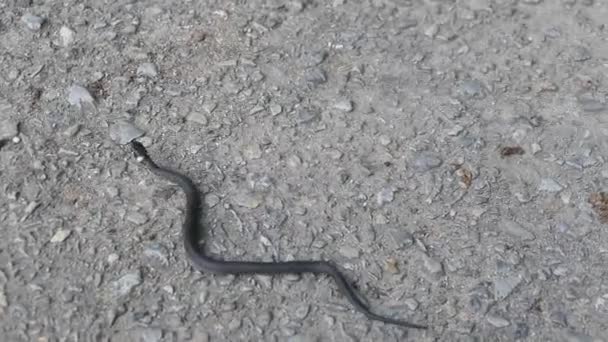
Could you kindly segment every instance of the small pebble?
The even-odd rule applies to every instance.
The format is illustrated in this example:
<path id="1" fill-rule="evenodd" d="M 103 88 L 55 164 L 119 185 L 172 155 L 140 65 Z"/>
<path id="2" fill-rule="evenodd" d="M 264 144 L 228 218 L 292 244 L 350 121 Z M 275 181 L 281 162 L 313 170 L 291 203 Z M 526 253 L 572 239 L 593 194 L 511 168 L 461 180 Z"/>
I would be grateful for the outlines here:
<path id="1" fill-rule="evenodd" d="M 464 129 L 464 127 L 460 125 L 456 125 L 447 131 L 447 134 L 450 136 L 458 136 Z"/>
<path id="2" fill-rule="evenodd" d="M 404 304 L 412 311 L 415 311 L 419 306 L 419 302 L 414 298 L 408 298 L 404 300 Z"/>
<path id="3" fill-rule="evenodd" d="M 162 341 L 163 333 L 162 329 L 158 328 L 147 328 L 139 331 L 139 337 L 138 341 L 145 342 L 158 342 Z"/>
<path id="4" fill-rule="evenodd" d="M 71 230 L 64 229 L 60 229 L 56 231 L 56 232 L 50 240 L 51 243 L 57 243 L 65 241 L 71 234 Z"/>
<path id="5" fill-rule="evenodd" d="M 424 267 L 427 271 L 430 276 L 435 279 L 444 275 L 444 271 L 441 262 L 438 261 L 428 256 L 424 255 L 423 258 L 423 265 Z"/>
<path id="6" fill-rule="evenodd" d="M 246 146 L 243 152 L 244 156 L 247 160 L 252 160 L 259 159 L 261 158 L 263 153 L 261 148 L 259 144 L 253 143 L 255 144 L 250 144 Z"/>
<path id="7" fill-rule="evenodd" d="M 396 259 L 392 257 L 391 257 L 386 260 L 386 265 L 385 269 L 390 273 L 395 274 L 399 273 L 398 263 Z"/>
<path id="8" fill-rule="evenodd" d="M 487 318 L 488 323 L 489 323 L 495 327 L 499 328 L 503 328 L 509 326 L 510 324 L 511 323 L 507 320 L 499 316 L 493 315 L 489 315 Z"/>
<path id="9" fill-rule="evenodd" d="M 345 245 L 341 247 L 340 246 L 339 253 L 348 258 L 353 259 L 358 258 L 360 255 L 360 249 L 347 245 Z"/>
<path id="10" fill-rule="evenodd" d="M 18 129 L 18 122 L 11 120 L 7 119 L 5 120 L 0 120 L 0 141 L 9 140 L 17 136 L 19 132 Z"/>
<path id="11" fill-rule="evenodd" d="M 162 287 L 163 291 L 165 291 L 167 293 L 171 295 L 173 295 L 175 291 L 173 286 L 169 285 L 166 285 Z"/>
<path id="12" fill-rule="evenodd" d="M 499 226 L 508 234 L 512 236 L 520 239 L 526 241 L 534 240 L 535 236 L 518 223 L 510 220 L 504 219 Z"/>
<path id="13" fill-rule="evenodd" d="M 3 288 L 0 288 L 0 313 L 2 313 L 4 308 L 5 308 L 8 306 L 8 302 Z"/>
<path id="14" fill-rule="evenodd" d="M 111 283 L 111 289 L 114 296 L 120 297 L 129 294 L 132 290 L 134 288 L 142 283 L 142 277 L 139 271 L 134 272 L 125 274 L 117 280 Z"/>
<path id="15" fill-rule="evenodd" d="M 314 86 L 317 86 L 326 82 L 327 78 L 326 74 L 324 70 L 319 68 L 311 68 L 306 71 L 304 77 L 306 81 L 310 84 Z"/>
<path id="16" fill-rule="evenodd" d="M 126 144 L 139 137 L 144 136 L 145 132 L 131 123 L 126 121 L 118 121 L 110 126 L 109 131 L 110 138 L 114 141 L 119 144 Z"/>
<path id="17" fill-rule="evenodd" d="M 237 194 L 234 198 L 234 200 L 235 204 L 241 207 L 249 208 L 250 209 L 254 209 L 258 207 L 261 203 L 261 199 L 258 195 L 246 192 L 241 192 L 243 193 Z"/>
<path id="18" fill-rule="evenodd" d="M 320 115 L 315 109 L 309 108 L 302 108 L 298 110 L 297 115 L 297 120 L 299 124 L 304 124 L 309 123 L 315 121 L 319 119 Z"/>
<path id="19" fill-rule="evenodd" d="M 208 124 L 208 120 L 206 116 L 202 113 L 198 112 L 192 112 L 187 116 L 187 120 L 201 125 L 205 126 Z"/>
<path id="20" fill-rule="evenodd" d="M 217 195 L 213 194 L 207 194 L 204 199 L 205 203 L 209 208 L 213 208 L 214 207 L 220 202 L 220 198 Z"/>
<path id="21" fill-rule="evenodd" d="M 270 106 L 270 111 L 271 115 L 275 116 L 280 114 L 282 112 L 282 108 L 281 106 L 277 104 L 274 104 Z"/>
<path id="22" fill-rule="evenodd" d="M 347 113 L 353 111 L 353 105 L 352 101 L 348 100 L 342 100 L 334 104 L 334 108 Z"/>
<path id="23" fill-rule="evenodd" d="M 110 264 L 112 264 L 117 261 L 119 260 L 119 255 L 115 253 L 110 253 L 107 258 L 107 262 Z"/>
<path id="24" fill-rule="evenodd" d="M 461 84 L 460 88 L 462 92 L 466 95 L 471 97 L 483 95 L 483 85 L 480 81 L 476 80 L 466 80 Z"/>
<path id="25" fill-rule="evenodd" d="M 139 65 L 137 69 L 137 75 L 139 76 L 143 76 L 147 77 L 152 78 L 156 77 L 158 75 L 158 71 L 156 65 L 152 63 L 147 62 Z"/>
<path id="26" fill-rule="evenodd" d="M 425 172 L 438 167 L 442 164 L 442 160 L 436 156 L 430 153 L 421 153 L 415 158 L 413 163 L 416 170 L 420 172 Z"/>
<path id="27" fill-rule="evenodd" d="M 80 131 L 81 127 L 81 125 L 79 124 L 74 124 L 63 131 L 63 135 L 67 137 L 74 137 Z"/>
<path id="28" fill-rule="evenodd" d="M 381 135 L 378 139 L 378 142 L 383 146 L 387 146 L 392 142 L 391 138 L 385 135 Z"/>
<path id="29" fill-rule="evenodd" d="M 27 28 L 33 31 L 39 31 L 45 21 L 45 19 L 41 17 L 33 15 L 29 13 L 25 13 L 21 18 L 21 21 L 25 24 Z"/>
<path id="30" fill-rule="evenodd" d="M 168 264 L 168 254 L 167 249 L 163 246 L 157 243 L 153 243 L 145 247 L 144 252 L 143 250 L 143 255 L 147 257 L 159 260 L 164 265 Z"/>
<path id="31" fill-rule="evenodd" d="M 60 42 L 63 47 L 67 47 L 72 44 L 75 40 L 75 33 L 73 30 L 66 26 L 62 26 L 59 31 L 60 41 Z"/>
<path id="32" fill-rule="evenodd" d="M 539 188 L 540 191 L 550 192 L 555 193 L 559 192 L 563 190 L 563 188 L 558 182 L 553 179 L 549 178 L 543 178 L 540 183 Z"/>
<path id="33" fill-rule="evenodd" d="M 137 225 L 142 225 L 148 221 L 148 217 L 145 214 L 137 212 L 131 212 L 127 214 L 126 219 L 128 221 L 133 223 Z"/>
<path id="34" fill-rule="evenodd" d="M 376 194 L 376 200 L 378 205 L 381 206 L 385 204 L 385 203 L 389 203 L 393 201 L 394 199 L 394 189 L 392 188 L 385 188 Z"/>
<path id="35" fill-rule="evenodd" d="M 90 105 L 94 103 L 94 98 L 87 89 L 79 85 L 72 85 L 68 90 L 68 102 L 72 105 L 79 107 L 77 108 L 82 108 L 82 105 L 85 104 Z"/>
<path id="36" fill-rule="evenodd" d="M 512 277 L 501 278 L 494 281 L 494 290 L 495 298 L 499 300 L 503 299 L 509 296 L 516 287 L 521 283 L 521 279 L 516 276 L 510 276 Z"/>

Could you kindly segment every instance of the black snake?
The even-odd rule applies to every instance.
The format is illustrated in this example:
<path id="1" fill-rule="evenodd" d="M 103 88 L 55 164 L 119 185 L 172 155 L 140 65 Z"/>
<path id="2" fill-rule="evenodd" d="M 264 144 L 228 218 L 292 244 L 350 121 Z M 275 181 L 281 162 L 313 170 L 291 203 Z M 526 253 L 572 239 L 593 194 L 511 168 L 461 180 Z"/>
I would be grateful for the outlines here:
<path id="1" fill-rule="evenodd" d="M 354 289 L 337 267 L 326 261 L 299 261 L 277 262 L 229 261 L 217 260 L 205 254 L 203 248 L 198 243 L 200 236 L 198 226 L 201 215 L 201 201 L 199 191 L 191 179 L 180 173 L 157 165 L 149 156 L 144 146 L 136 141 L 132 141 L 131 145 L 140 161 L 154 174 L 180 186 L 187 196 L 187 202 L 185 218 L 182 228 L 183 241 L 186 252 L 194 267 L 199 271 L 220 274 L 270 274 L 304 273 L 327 274 L 335 280 L 339 289 L 355 308 L 370 319 L 400 326 L 418 329 L 428 329 L 424 326 L 382 316 L 372 312 L 357 296 Z"/>

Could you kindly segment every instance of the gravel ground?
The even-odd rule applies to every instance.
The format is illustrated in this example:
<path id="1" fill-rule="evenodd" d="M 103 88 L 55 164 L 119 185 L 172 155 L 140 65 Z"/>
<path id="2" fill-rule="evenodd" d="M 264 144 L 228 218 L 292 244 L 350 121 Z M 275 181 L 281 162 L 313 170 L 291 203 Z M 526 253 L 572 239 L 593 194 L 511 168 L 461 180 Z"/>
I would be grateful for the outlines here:
<path id="1" fill-rule="evenodd" d="M 608 341 L 608 197 L 600 192 L 606 190 L 608 143 L 608 2 L 600 0 L 404 0 L 184 1 L 2 0 L 0 4 L 0 334 L 3 341 L 516 341 Z M 184 255 L 179 234 L 185 200 L 181 192 L 137 163 L 124 143 L 136 138 L 146 145 L 155 160 L 189 174 L 205 193 L 208 250 L 227 259 L 276 260 L 323 258 L 338 263 L 377 312 L 432 326 L 429 331 L 410 331 L 364 319 L 338 292 L 331 279 L 321 276 L 216 276 L 193 271 Z"/>

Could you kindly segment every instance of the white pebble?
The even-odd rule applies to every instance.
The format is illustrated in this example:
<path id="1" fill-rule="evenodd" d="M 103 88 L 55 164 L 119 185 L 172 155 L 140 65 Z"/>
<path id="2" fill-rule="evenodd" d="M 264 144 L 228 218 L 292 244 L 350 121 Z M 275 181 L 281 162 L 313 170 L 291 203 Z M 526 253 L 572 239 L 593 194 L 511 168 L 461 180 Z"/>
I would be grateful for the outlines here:
<path id="1" fill-rule="evenodd" d="M 61 46 L 66 47 L 70 45 L 74 42 L 75 38 L 75 33 L 73 30 L 66 26 L 62 26 L 59 31 L 59 33 L 61 41 Z"/>
<path id="2" fill-rule="evenodd" d="M 337 102 L 333 107 L 344 112 L 351 112 L 353 109 L 353 105 L 352 101 L 348 100 L 344 100 Z"/>
<path id="3" fill-rule="evenodd" d="M 30 14 L 31 13 L 26 13 L 21 17 L 21 21 L 27 26 L 27 28 L 33 31 L 39 31 L 41 28 L 45 20 L 44 18 Z"/>
<path id="4" fill-rule="evenodd" d="M 147 63 L 143 63 L 138 67 L 137 71 L 137 75 L 142 76 L 153 78 L 157 76 L 158 75 L 158 71 L 156 66 L 152 63 L 146 62 Z"/>
<path id="5" fill-rule="evenodd" d="M 93 97 L 87 89 L 79 85 L 72 85 L 68 90 L 68 102 L 72 105 L 76 106 L 81 109 L 82 104 L 91 104 L 95 101 Z"/>
<path id="6" fill-rule="evenodd" d="M 71 230 L 63 229 L 59 229 L 53 236 L 50 240 L 51 243 L 57 243 L 65 241 L 71 234 Z"/>

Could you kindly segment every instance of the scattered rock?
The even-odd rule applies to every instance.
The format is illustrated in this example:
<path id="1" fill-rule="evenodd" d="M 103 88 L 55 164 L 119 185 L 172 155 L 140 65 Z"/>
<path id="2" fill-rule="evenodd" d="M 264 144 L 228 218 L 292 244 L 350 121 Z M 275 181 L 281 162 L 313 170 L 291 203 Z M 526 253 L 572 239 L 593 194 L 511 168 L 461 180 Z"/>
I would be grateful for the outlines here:
<path id="1" fill-rule="evenodd" d="M 589 60 L 592 57 L 590 52 L 589 49 L 583 46 L 575 46 L 571 48 L 570 55 L 572 61 L 577 62 L 581 62 Z"/>
<path id="2" fill-rule="evenodd" d="M 348 100 L 342 100 L 334 104 L 334 108 L 346 113 L 354 111 L 353 110 L 353 105 L 352 101 Z"/>
<path id="3" fill-rule="evenodd" d="M 63 131 L 63 135 L 67 137 L 74 137 L 80 130 L 82 126 L 80 125 L 82 124 L 75 124 L 67 128 Z"/>
<path id="4" fill-rule="evenodd" d="M 385 135 L 381 135 L 378 139 L 378 142 L 383 146 L 387 146 L 392 142 L 391 138 Z"/>
<path id="5" fill-rule="evenodd" d="M 501 300 L 509 296 L 512 292 L 521 282 L 520 277 L 516 276 L 511 276 L 504 278 L 500 278 L 494 281 L 494 295 L 497 300 Z"/>
<path id="6" fill-rule="evenodd" d="M 158 328 L 144 328 L 146 329 L 142 329 L 138 332 L 139 337 L 138 341 L 143 342 L 160 342 L 162 339 L 163 333 L 162 329 Z"/>
<path id="7" fill-rule="evenodd" d="M 341 254 L 347 258 L 354 259 L 359 257 L 361 252 L 360 249 L 347 245 L 342 245 L 339 250 L 340 254 Z"/>
<path id="8" fill-rule="evenodd" d="M 59 31 L 60 40 L 60 44 L 64 47 L 67 47 L 71 45 L 75 40 L 75 34 L 76 34 L 73 30 L 66 26 L 62 26 Z"/>
<path id="9" fill-rule="evenodd" d="M 389 203 L 393 201 L 394 199 L 394 191 L 396 191 L 392 188 L 385 188 L 376 194 L 376 200 L 378 205 L 381 206 L 385 204 L 385 203 Z"/>
<path id="10" fill-rule="evenodd" d="M 27 28 L 33 31 L 39 31 L 44 23 L 45 19 L 41 17 L 27 13 L 21 17 L 21 21 L 25 24 Z"/>
<path id="11" fill-rule="evenodd" d="M 437 260 L 426 255 L 423 255 L 423 265 L 429 276 L 433 279 L 437 279 L 444 275 L 444 271 L 441 262 Z"/>
<path id="12" fill-rule="evenodd" d="M 409 310 L 414 311 L 419 307 L 419 302 L 414 298 L 410 298 L 412 297 L 405 299 L 403 303 L 407 306 Z"/>
<path id="13" fill-rule="evenodd" d="M 208 120 L 206 116 L 202 113 L 198 112 L 192 112 L 187 116 L 187 120 L 193 122 L 197 123 L 201 125 L 205 126 L 208 124 Z"/>
<path id="14" fill-rule="evenodd" d="M 117 280 L 111 283 L 111 288 L 112 294 L 116 297 L 121 297 L 126 295 L 130 293 L 134 288 L 142 283 L 142 277 L 140 271 L 134 271 L 136 272 L 129 273 L 124 275 Z"/>
<path id="15" fill-rule="evenodd" d="M 304 124 L 312 122 L 318 120 L 320 116 L 318 111 L 312 108 L 300 108 L 297 113 L 298 117 L 297 118 L 298 123 L 300 124 Z"/>
<path id="16" fill-rule="evenodd" d="M 261 158 L 263 153 L 261 148 L 259 144 L 254 143 L 246 146 L 243 152 L 244 156 L 247 160 L 252 160 L 259 159 Z"/>
<path id="17" fill-rule="evenodd" d="M 326 82 L 327 82 L 327 78 L 326 74 L 324 70 L 320 68 L 311 68 L 306 71 L 304 77 L 306 81 L 307 82 L 313 86 L 317 86 Z"/>
<path id="18" fill-rule="evenodd" d="M 167 265 L 168 263 L 168 254 L 167 249 L 163 246 L 157 243 L 154 243 L 147 246 L 146 247 L 143 252 L 143 255 L 150 258 L 159 260 L 163 265 Z"/>
<path id="19" fill-rule="evenodd" d="M 396 259 L 393 257 L 391 257 L 386 260 L 386 265 L 385 269 L 390 273 L 395 274 L 399 273 L 398 263 Z"/>
<path id="20" fill-rule="evenodd" d="M 56 231 L 56 232 L 52 237 L 50 240 L 51 243 L 57 243 L 65 241 L 71 234 L 72 231 L 67 229 L 60 229 Z"/>
<path id="21" fill-rule="evenodd" d="M 205 204 L 210 208 L 212 208 L 216 206 L 220 201 L 220 199 L 217 195 L 213 194 L 206 194 L 204 200 Z"/>
<path id="22" fill-rule="evenodd" d="M 250 209 L 254 209 L 258 207 L 261 204 L 262 200 L 261 196 L 252 193 L 246 192 L 241 192 L 234 197 L 234 201 L 236 205 Z"/>
<path id="23" fill-rule="evenodd" d="M 559 192 L 563 190 L 563 188 L 558 182 L 551 178 L 542 178 L 539 187 L 540 192 L 541 191 L 555 193 Z"/>
<path id="24" fill-rule="evenodd" d="M 282 108 L 281 106 L 277 104 L 274 104 L 270 106 L 270 111 L 271 115 L 275 116 L 280 114 L 282 112 Z"/>
<path id="25" fill-rule="evenodd" d="M 173 286 L 171 285 L 166 285 L 162 287 L 163 291 L 164 291 L 170 295 L 173 295 L 175 292 L 175 290 Z"/>
<path id="26" fill-rule="evenodd" d="M 467 96 L 474 97 L 482 97 L 484 94 L 484 89 L 483 85 L 480 81 L 476 80 L 466 80 L 461 83 L 460 89 L 463 94 Z"/>
<path id="27" fill-rule="evenodd" d="M 107 258 L 107 262 L 110 264 L 112 264 L 119 260 L 119 255 L 115 253 L 110 253 Z"/>
<path id="28" fill-rule="evenodd" d="M 94 98 L 87 89 L 79 85 L 72 85 L 68 90 L 68 102 L 72 105 L 82 109 L 83 104 L 90 105 L 94 105 Z"/>
<path id="29" fill-rule="evenodd" d="M 114 141 L 119 144 L 126 144 L 137 138 L 144 136 L 145 132 L 131 123 L 126 121 L 118 121 L 110 126 L 109 131 L 110 138 Z"/>
<path id="30" fill-rule="evenodd" d="M 415 169 L 419 172 L 426 172 L 438 167 L 442 165 L 442 160 L 433 154 L 429 153 L 420 153 L 414 160 L 413 164 Z"/>
<path id="31" fill-rule="evenodd" d="M 8 302 L 3 288 L 1 286 L 0 289 L 0 314 L 2 314 L 3 313 L 5 308 L 8 306 Z"/>
<path id="32" fill-rule="evenodd" d="M 510 324 L 511 323 L 507 320 L 499 316 L 495 315 L 489 315 L 487 318 L 488 323 L 489 323 L 495 327 L 499 328 L 503 328 L 509 326 Z"/>
<path id="33" fill-rule="evenodd" d="M 148 217 L 144 214 L 139 212 L 129 212 L 126 217 L 126 220 L 137 225 L 142 225 L 148 221 Z"/>
<path id="34" fill-rule="evenodd" d="M 158 71 L 156 65 L 152 63 L 148 62 L 139 65 L 137 69 L 137 75 L 139 76 L 143 76 L 151 78 L 155 78 L 158 74 Z"/>
<path id="35" fill-rule="evenodd" d="M 0 142 L 5 140 L 9 140 L 15 137 L 19 134 L 18 127 L 18 122 L 9 119 L 1 120 L 0 118 Z"/>
<path id="36" fill-rule="evenodd" d="M 297 320 L 302 321 L 307 317 L 310 311 L 310 305 L 306 304 L 305 304 L 298 306 L 293 313 L 294 316 Z"/>
<path id="37" fill-rule="evenodd" d="M 510 220 L 504 219 L 500 225 L 503 231 L 512 236 L 520 239 L 526 241 L 535 240 L 535 235 L 528 231 L 518 223 Z"/>

